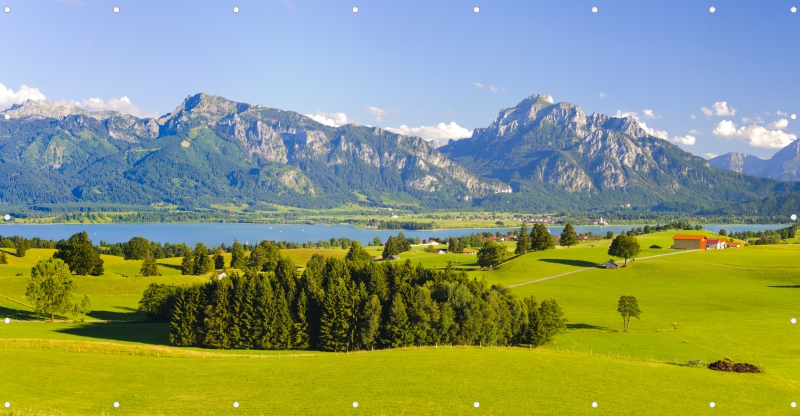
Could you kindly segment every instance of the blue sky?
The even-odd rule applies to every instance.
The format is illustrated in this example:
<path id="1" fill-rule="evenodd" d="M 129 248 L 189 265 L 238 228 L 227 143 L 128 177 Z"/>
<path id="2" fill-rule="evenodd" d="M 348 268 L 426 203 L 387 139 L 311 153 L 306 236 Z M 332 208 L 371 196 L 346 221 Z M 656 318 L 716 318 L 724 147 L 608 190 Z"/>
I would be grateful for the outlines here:
<path id="1" fill-rule="evenodd" d="M 353 122 L 393 128 L 434 138 L 468 134 L 473 128 L 488 126 L 501 108 L 512 107 L 531 93 L 545 93 L 580 106 L 587 113 L 634 114 L 653 132 L 700 156 L 737 151 L 767 157 L 796 138 L 800 130 L 789 115 L 800 112 L 797 41 L 800 37 L 800 15 L 790 11 L 800 0 L 759 2 L 739 1 L 562 1 L 270 0 L 158 1 L 136 0 L 1 0 L 12 11 L 0 14 L 0 108 L 30 97 L 74 101 L 89 109 L 112 108 L 139 114 L 166 114 L 187 96 L 202 91 L 243 102 L 258 103 L 311 115 L 331 123 Z"/>

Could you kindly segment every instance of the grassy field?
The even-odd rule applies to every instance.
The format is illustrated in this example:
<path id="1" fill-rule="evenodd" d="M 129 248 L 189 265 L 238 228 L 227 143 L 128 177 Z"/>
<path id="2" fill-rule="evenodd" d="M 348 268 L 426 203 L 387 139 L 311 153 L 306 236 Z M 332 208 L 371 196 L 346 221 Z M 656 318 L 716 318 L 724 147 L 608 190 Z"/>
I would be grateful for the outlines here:
<path id="1" fill-rule="evenodd" d="M 673 233 L 659 233 L 638 237 L 643 252 L 625 268 L 610 271 L 593 267 L 609 259 L 606 241 L 582 243 L 572 248 L 525 254 L 491 271 L 469 271 L 470 275 L 493 284 L 517 284 L 569 272 L 575 273 L 512 288 L 518 295 L 557 299 L 569 321 L 567 332 L 557 336 L 553 344 L 538 349 L 454 347 L 377 351 L 373 353 L 305 355 L 295 358 L 292 352 L 256 352 L 169 348 L 166 324 L 138 323 L 62 323 L 16 322 L 0 325 L 0 358 L 15 370 L 0 377 L 0 402 L 11 401 L 14 414 L 229 414 L 490 414 L 703 414 L 710 411 L 726 414 L 794 414 L 788 403 L 800 401 L 800 326 L 789 321 L 800 314 L 800 245 L 750 246 L 737 249 L 687 252 L 645 248 L 655 244 L 669 248 Z M 139 263 L 106 256 L 106 275 L 99 277 L 75 277 L 79 294 L 88 293 L 96 310 L 89 315 L 94 319 L 141 319 L 135 310 L 142 291 L 150 282 L 183 283 L 203 282 L 207 277 L 180 276 L 179 259 L 161 259 L 163 277 L 137 278 Z M 25 303 L 24 292 L 31 265 L 53 252 L 33 249 L 24 259 L 9 256 L 9 264 L 0 266 L 0 315 L 21 319 L 32 318 L 31 311 L 13 300 Z M 763 374 L 722 373 L 684 365 L 689 360 L 703 359 L 703 364 L 724 358 L 758 364 L 767 371 Z M 615 304 L 621 295 L 635 295 L 644 314 L 631 322 L 631 332 L 625 333 Z M 443 267 L 456 256 L 426 253 L 414 248 L 400 257 L 431 267 Z M 344 257 L 346 250 L 283 250 L 302 267 L 314 253 Z M 461 268 L 476 268 L 475 256 L 457 255 Z M 381 248 L 369 247 L 368 252 L 378 256 Z M 112 407 L 114 400 L 121 403 L 119 410 Z M 52 392 L 41 386 L 58 386 Z"/>

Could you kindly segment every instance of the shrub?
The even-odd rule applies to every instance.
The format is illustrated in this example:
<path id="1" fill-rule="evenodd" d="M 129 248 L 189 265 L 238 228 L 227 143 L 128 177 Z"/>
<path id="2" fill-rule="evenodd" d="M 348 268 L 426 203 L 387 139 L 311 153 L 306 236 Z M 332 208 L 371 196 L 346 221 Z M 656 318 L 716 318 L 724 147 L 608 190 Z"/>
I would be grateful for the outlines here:
<path id="1" fill-rule="evenodd" d="M 744 363 L 734 363 L 726 358 L 726 359 L 717 361 L 713 363 L 709 364 L 708 368 L 713 370 L 720 371 L 732 372 L 745 373 L 760 373 L 762 372 L 760 368 L 752 364 Z"/>
<path id="2" fill-rule="evenodd" d="M 656 245 L 652 245 L 648 248 L 653 249 L 660 249 L 663 247 Z"/>

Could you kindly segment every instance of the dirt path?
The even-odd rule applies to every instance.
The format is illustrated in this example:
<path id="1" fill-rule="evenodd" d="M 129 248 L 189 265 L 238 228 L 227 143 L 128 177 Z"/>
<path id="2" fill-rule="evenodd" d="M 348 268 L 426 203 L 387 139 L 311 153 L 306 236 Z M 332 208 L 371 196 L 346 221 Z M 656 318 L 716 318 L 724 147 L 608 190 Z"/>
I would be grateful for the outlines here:
<path id="1" fill-rule="evenodd" d="M 600 267 L 600 265 L 597 266 L 584 268 L 567 272 L 552 276 L 546 277 L 524 282 L 512 284 L 507 286 L 507 287 L 511 288 L 529 284 L 543 281 L 565 276 L 568 275 L 585 271 L 595 269 Z M 684 250 L 682 251 L 669 253 L 637 258 L 635 261 L 641 261 L 641 260 L 673 255 L 687 253 L 701 250 Z"/>

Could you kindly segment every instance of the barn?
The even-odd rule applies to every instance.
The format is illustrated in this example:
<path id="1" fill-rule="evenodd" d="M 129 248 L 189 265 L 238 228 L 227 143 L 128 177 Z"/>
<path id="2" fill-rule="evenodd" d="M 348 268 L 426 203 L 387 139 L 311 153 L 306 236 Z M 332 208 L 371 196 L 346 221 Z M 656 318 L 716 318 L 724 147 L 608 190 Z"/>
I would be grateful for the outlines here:
<path id="1" fill-rule="evenodd" d="M 603 264 L 606 269 L 618 269 L 620 268 L 620 264 L 613 260 L 610 260 Z"/>
<path id="2" fill-rule="evenodd" d="M 673 238 L 674 242 L 673 249 L 699 250 L 705 250 L 708 239 L 705 235 L 676 235 Z"/>

